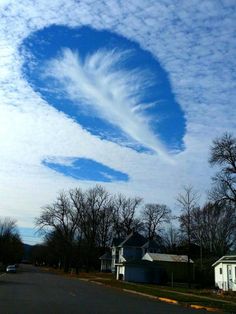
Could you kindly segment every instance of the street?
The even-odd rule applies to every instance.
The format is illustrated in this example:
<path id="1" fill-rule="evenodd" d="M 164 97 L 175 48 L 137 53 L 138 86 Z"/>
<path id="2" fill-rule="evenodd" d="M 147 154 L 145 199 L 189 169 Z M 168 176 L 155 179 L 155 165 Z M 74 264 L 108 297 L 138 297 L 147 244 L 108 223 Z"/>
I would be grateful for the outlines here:
<path id="1" fill-rule="evenodd" d="M 187 309 L 177 305 L 173 305 L 160 302 L 143 297 L 131 294 L 115 289 L 71 278 L 68 278 L 50 273 L 43 272 L 39 269 L 30 265 L 21 265 L 16 274 L 4 274 L 0 276 L 0 313 L 3 314 L 59 314 L 64 313 L 68 314 L 77 313 L 81 314 L 86 313 L 96 314 L 97 313 L 133 313 L 137 314 L 158 313 L 180 314 L 189 313 L 207 313 L 203 311 Z"/>

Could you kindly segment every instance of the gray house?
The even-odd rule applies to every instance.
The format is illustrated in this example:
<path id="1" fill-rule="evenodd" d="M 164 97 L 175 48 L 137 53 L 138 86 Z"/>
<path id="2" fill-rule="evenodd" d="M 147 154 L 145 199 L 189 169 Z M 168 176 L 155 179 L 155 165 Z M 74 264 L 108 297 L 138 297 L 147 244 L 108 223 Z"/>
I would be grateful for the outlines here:
<path id="1" fill-rule="evenodd" d="M 160 245 L 154 240 L 150 240 L 146 238 L 137 232 L 133 232 L 124 239 L 114 239 L 112 246 L 112 256 L 111 269 L 113 273 L 116 273 L 116 279 L 124 279 L 124 263 L 129 262 L 140 261 L 146 252 L 160 252 Z"/>
<path id="2" fill-rule="evenodd" d="M 187 266 L 188 260 L 187 255 L 181 255 L 161 254 L 161 244 L 156 241 L 158 240 L 148 239 L 136 232 L 133 232 L 124 239 L 113 239 L 111 254 L 107 253 L 100 257 L 101 263 L 101 271 L 107 271 L 111 270 L 116 276 L 116 280 L 123 280 L 132 282 L 151 283 L 160 284 L 169 281 L 187 281 L 189 275 Z M 194 276 L 194 265 L 192 260 L 190 260 L 191 273 L 192 279 Z"/>
<path id="3" fill-rule="evenodd" d="M 189 273 L 187 265 L 188 261 L 188 257 L 185 255 L 176 255 L 156 253 L 149 253 L 147 252 L 142 258 L 141 260 L 133 260 L 125 261 L 118 266 L 118 272 L 123 275 L 116 279 L 122 279 L 126 281 L 134 282 L 147 283 L 164 284 L 171 281 L 184 282 L 188 280 Z M 194 264 L 192 260 L 190 260 L 191 279 L 195 278 L 194 277 Z"/>

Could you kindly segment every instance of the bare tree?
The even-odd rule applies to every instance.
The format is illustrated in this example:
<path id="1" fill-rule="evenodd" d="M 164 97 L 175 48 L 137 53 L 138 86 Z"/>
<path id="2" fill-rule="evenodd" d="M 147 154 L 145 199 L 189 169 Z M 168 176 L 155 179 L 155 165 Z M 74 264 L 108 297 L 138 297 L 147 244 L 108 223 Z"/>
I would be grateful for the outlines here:
<path id="1" fill-rule="evenodd" d="M 56 201 L 52 205 L 48 205 L 44 207 L 40 216 L 36 220 L 36 224 L 40 230 L 46 233 L 50 231 L 51 232 L 56 232 L 57 235 L 60 236 L 60 244 L 62 248 L 64 254 L 63 258 L 64 270 L 66 273 L 69 269 L 71 260 L 71 254 L 75 237 L 77 231 L 79 219 L 79 214 L 75 209 L 71 200 L 65 192 L 61 192 L 58 196 Z"/>
<path id="2" fill-rule="evenodd" d="M 9 263 L 14 263 L 18 262 L 22 259 L 23 253 L 23 244 L 18 231 L 16 223 L 16 219 L 15 221 L 14 219 L 7 217 L 3 218 L 0 218 L 0 262 L 4 264 L 5 265 Z"/>
<path id="3" fill-rule="evenodd" d="M 214 256 L 220 256 L 226 254 L 234 246 L 236 234 L 236 214 L 234 208 L 230 204 L 226 202 L 225 204 L 221 203 L 209 203 L 205 204 L 201 210 L 202 232 L 202 239 L 203 247 Z"/>
<path id="4" fill-rule="evenodd" d="M 173 225 L 172 223 L 169 223 L 166 227 L 164 231 L 162 232 L 162 236 L 166 250 L 171 253 L 175 253 L 176 251 L 177 246 L 180 244 L 180 234 L 178 228 Z"/>
<path id="5" fill-rule="evenodd" d="M 8 217 L 6 217 L 1 219 L 0 220 L 0 236 L 2 237 L 6 237 L 13 234 L 17 234 L 18 233 L 17 230 L 16 220 Z"/>
<path id="6" fill-rule="evenodd" d="M 111 219 L 111 199 L 109 193 L 101 186 L 98 185 L 93 188 L 87 190 L 84 194 L 83 208 L 82 223 L 82 230 L 86 239 L 88 244 L 92 247 L 99 246 L 103 246 L 107 244 L 107 238 L 109 237 L 107 233 L 105 233 L 109 231 L 109 223 Z"/>
<path id="7" fill-rule="evenodd" d="M 142 199 L 138 197 L 133 198 L 127 197 L 121 194 L 118 194 L 114 199 L 114 221 L 113 219 L 114 227 L 114 232 L 116 236 L 120 237 L 124 237 L 128 234 L 135 230 L 136 231 L 141 225 L 139 220 L 136 216 L 136 212 L 137 208 L 141 205 Z"/>
<path id="8" fill-rule="evenodd" d="M 211 165 L 217 165 L 221 168 L 219 172 L 213 177 L 213 183 L 214 185 L 212 191 L 210 192 L 210 196 L 213 201 L 220 202 L 230 202 L 236 208 L 236 137 L 233 137 L 233 134 L 225 133 L 222 137 L 214 140 L 211 149 L 211 155 L 209 161 Z"/>
<path id="9" fill-rule="evenodd" d="M 55 250 L 56 254 L 62 255 L 62 263 L 66 272 L 72 263 L 72 257 L 79 255 L 88 271 L 91 265 L 97 262 L 97 257 L 102 247 L 104 249 L 110 244 L 112 236 L 113 208 L 113 200 L 109 193 L 99 184 L 94 187 L 83 191 L 79 188 L 60 193 L 53 204 L 44 207 L 41 214 L 36 220 L 36 224 L 38 228 L 46 233 L 46 243 L 50 246 L 54 242 L 54 247 L 58 245 L 58 249 Z M 77 262 L 73 262 L 77 266 Z"/>
<path id="10" fill-rule="evenodd" d="M 160 230 L 161 226 L 164 222 L 168 222 L 170 218 L 170 214 L 171 212 L 169 208 L 165 205 L 159 204 L 146 204 L 142 212 L 141 217 L 144 224 L 145 230 L 147 234 L 148 238 L 154 238 Z"/>
<path id="11" fill-rule="evenodd" d="M 100 214 L 100 222 L 98 230 L 99 238 L 99 243 L 101 247 L 102 247 L 104 251 L 111 243 L 113 235 L 113 215 L 114 209 L 112 200 L 109 200 L 106 205 L 107 206 L 104 206 Z"/>
<path id="12" fill-rule="evenodd" d="M 179 218 L 180 223 L 181 231 L 186 238 L 187 239 L 188 251 L 188 269 L 189 287 L 191 287 L 190 258 L 190 250 L 193 230 L 192 229 L 192 213 L 194 209 L 194 208 L 198 207 L 198 204 L 197 204 L 199 197 L 196 191 L 195 192 L 192 186 L 185 186 L 183 189 L 183 193 L 180 193 L 177 198 L 177 202 L 180 207 L 182 213 L 181 214 Z"/>
<path id="13" fill-rule="evenodd" d="M 111 195 L 100 185 L 96 185 L 96 186 L 85 191 L 79 189 L 75 189 L 70 191 L 70 196 L 74 205 L 74 206 L 79 214 L 79 221 L 78 228 L 80 235 L 80 245 L 83 252 L 83 257 L 87 270 L 97 261 L 97 256 L 101 250 L 104 252 L 111 242 L 112 236 L 113 210 L 113 199 Z"/>
<path id="14" fill-rule="evenodd" d="M 203 249 L 203 239 L 205 230 L 204 229 L 204 223 L 203 218 L 202 211 L 200 207 L 194 207 L 192 210 L 191 217 L 192 215 L 191 228 L 192 242 L 199 246 L 200 250 L 200 270 L 202 270 Z"/>

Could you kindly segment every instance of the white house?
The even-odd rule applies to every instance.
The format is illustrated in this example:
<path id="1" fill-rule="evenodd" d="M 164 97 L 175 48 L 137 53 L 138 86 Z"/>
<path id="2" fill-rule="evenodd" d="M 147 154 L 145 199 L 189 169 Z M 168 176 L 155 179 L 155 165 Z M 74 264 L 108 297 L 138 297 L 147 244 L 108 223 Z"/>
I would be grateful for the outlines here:
<path id="1" fill-rule="evenodd" d="M 236 291 L 236 255 L 229 255 L 227 256 L 223 256 L 212 265 L 214 267 L 215 281 L 215 286 L 225 291 L 230 291 L 228 290 Z"/>
<path id="2" fill-rule="evenodd" d="M 111 272 L 111 261 L 112 259 L 111 254 L 110 252 L 106 252 L 106 253 L 102 255 L 99 259 L 101 260 L 101 272 Z"/>

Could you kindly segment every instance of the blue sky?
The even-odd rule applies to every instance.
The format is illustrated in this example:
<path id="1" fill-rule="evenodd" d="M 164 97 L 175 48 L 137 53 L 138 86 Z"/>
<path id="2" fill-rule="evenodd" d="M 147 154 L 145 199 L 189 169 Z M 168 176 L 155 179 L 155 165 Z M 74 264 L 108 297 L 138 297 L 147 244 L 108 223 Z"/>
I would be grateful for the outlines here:
<path id="1" fill-rule="evenodd" d="M 174 97 L 167 74 L 152 54 L 140 48 L 138 44 L 114 33 L 106 31 L 97 31 L 90 27 L 72 28 L 57 26 L 52 26 L 34 33 L 25 40 L 21 47 L 25 62 L 23 68 L 26 78 L 35 90 L 39 92 L 46 100 L 56 108 L 74 119 L 93 134 L 109 140 L 117 142 L 122 145 L 126 145 L 138 150 L 147 149 L 149 145 L 145 143 L 145 136 L 140 141 L 135 139 L 135 135 L 125 128 L 121 121 L 117 121 L 116 114 L 124 118 L 126 111 L 130 114 L 129 119 L 135 120 L 138 128 L 140 122 L 137 118 L 138 112 L 143 121 L 149 120 L 150 136 L 158 138 L 171 150 L 180 150 L 183 146 L 183 140 L 185 125 L 184 114 Z M 89 83 L 99 90 L 96 99 L 89 96 L 83 87 L 78 95 L 70 90 L 76 85 L 76 91 L 81 83 L 85 83 L 85 77 L 79 77 L 78 71 L 76 81 L 71 76 L 72 70 L 69 63 L 73 57 L 76 65 L 80 62 L 82 70 L 87 77 Z M 114 121 L 110 120 L 100 111 L 106 111 L 114 116 Z M 105 93 L 108 104 L 104 104 L 102 109 L 100 103 Z M 63 77 L 59 78 L 56 72 L 62 72 L 63 65 L 65 73 Z M 94 83 L 95 79 L 101 82 L 101 85 Z M 121 93 L 125 94 L 122 99 Z"/>
<path id="2" fill-rule="evenodd" d="M 177 214 L 176 197 L 184 185 L 192 185 L 205 199 L 213 171 L 208 165 L 209 147 L 213 139 L 227 131 L 235 133 L 236 110 L 235 105 L 235 55 L 236 51 L 235 30 L 236 4 L 233 0 L 190 1 L 137 1 L 121 2 L 113 0 L 105 1 L 92 1 L 55 0 L 51 2 L 44 0 L 1 0 L 0 5 L 0 165 L 0 216 L 10 216 L 16 218 L 23 235 L 33 232 L 34 220 L 43 206 L 53 201 L 58 191 L 76 187 L 87 188 L 99 182 L 112 193 L 120 192 L 132 196 L 142 196 L 145 202 L 165 203 Z"/>
<path id="3" fill-rule="evenodd" d="M 66 176 L 71 177 L 77 180 L 90 180 L 96 182 L 103 182 L 124 181 L 128 181 L 129 179 L 128 175 L 119 171 L 112 169 L 93 160 L 88 159 L 84 158 L 77 158 L 73 159 L 69 159 L 67 164 L 64 162 L 61 164 L 57 162 L 49 161 L 47 160 L 43 161 L 43 165 L 60 173 Z"/>

